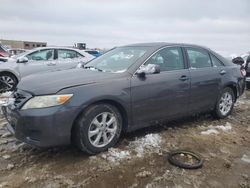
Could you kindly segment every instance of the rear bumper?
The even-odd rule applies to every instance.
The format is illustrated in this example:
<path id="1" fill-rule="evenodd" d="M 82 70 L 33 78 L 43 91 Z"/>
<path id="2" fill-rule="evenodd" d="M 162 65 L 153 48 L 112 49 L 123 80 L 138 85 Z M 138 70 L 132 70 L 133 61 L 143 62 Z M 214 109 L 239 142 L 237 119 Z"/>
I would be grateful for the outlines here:
<path id="1" fill-rule="evenodd" d="M 12 110 L 8 107 L 2 107 L 3 113 L 6 118 L 8 122 L 8 127 L 7 125 L 8 130 L 14 134 L 17 139 L 26 143 L 40 147 L 49 147 L 62 145 L 66 145 L 70 144 L 71 140 L 71 128 L 76 114 L 75 108 L 65 109 L 67 108 L 60 106 L 56 106 L 58 107 L 53 107 L 41 109 L 32 109 L 24 110 L 12 109 Z"/>

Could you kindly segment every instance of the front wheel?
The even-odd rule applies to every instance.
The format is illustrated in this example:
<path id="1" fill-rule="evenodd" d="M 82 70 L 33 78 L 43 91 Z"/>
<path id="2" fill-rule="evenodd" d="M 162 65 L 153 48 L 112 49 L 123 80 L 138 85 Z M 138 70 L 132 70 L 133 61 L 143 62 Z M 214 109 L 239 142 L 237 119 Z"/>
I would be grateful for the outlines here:
<path id="1" fill-rule="evenodd" d="M 16 78 L 16 77 L 11 74 L 7 73 L 1 73 L 0 76 L 0 80 L 2 84 L 1 85 L 0 91 L 3 92 L 9 91 L 13 91 L 16 87 L 18 82 Z"/>
<path id="2" fill-rule="evenodd" d="M 235 96 L 233 90 L 231 88 L 227 87 L 222 92 L 216 104 L 216 106 L 214 112 L 215 117 L 220 118 L 224 118 L 228 116 L 232 111 L 234 104 L 235 100 Z"/>
<path id="3" fill-rule="evenodd" d="M 98 104 L 91 106 L 86 110 L 83 113 L 80 117 L 76 122 L 73 132 L 73 140 L 79 149 L 90 154 L 96 154 L 100 152 L 104 151 L 113 146 L 118 142 L 121 133 L 122 125 L 122 118 L 120 113 L 118 109 L 112 105 L 106 104 Z"/>

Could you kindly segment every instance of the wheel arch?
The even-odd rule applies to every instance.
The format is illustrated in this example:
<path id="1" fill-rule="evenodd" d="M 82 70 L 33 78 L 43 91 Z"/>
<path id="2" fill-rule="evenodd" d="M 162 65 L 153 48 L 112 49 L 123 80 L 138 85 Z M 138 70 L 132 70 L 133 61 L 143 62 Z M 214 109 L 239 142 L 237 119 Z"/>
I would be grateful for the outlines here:
<path id="1" fill-rule="evenodd" d="M 2 74 L 9 74 L 15 77 L 18 83 L 20 79 L 19 78 L 16 74 L 11 71 L 5 70 L 4 70 L 0 72 L 0 76 Z"/>
<path id="2" fill-rule="evenodd" d="M 234 93 L 234 98 L 235 96 L 234 101 L 235 103 L 238 97 L 238 93 L 237 84 L 233 83 L 229 83 L 225 85 L 224 88 L 228 88 L 227 87 L 232 89 Z"/>
<path id="3" fill-rule="evenodd" d="M 71 129 L 71 141 L 72 139 L 73 133 L 76 122 L 85 111 L 91 106 L 101 104 L 108 104 L 113 106 L 117 108 L 119 111 L 122 117 L 122 132 L 126 132 L 128 128 L 128 112 L 124 106 L 119 102 L 117 100 L 111 99 L 101 99 L 94 102 L 90 103 L 79 112 L 73 122 Z"/>

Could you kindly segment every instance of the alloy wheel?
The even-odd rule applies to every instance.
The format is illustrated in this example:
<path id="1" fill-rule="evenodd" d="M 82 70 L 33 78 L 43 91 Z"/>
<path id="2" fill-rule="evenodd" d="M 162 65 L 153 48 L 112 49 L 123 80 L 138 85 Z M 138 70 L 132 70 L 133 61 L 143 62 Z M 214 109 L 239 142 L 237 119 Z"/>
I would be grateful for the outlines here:
<path id="1" fill-rule="evenodd" d="M 118 129 L 117 123 L 117 119 L 115 115 L 109 112 L 104 112 L 102 113 L 97 115 L 92 121 L 89 127 L 88 132 L 88 138 L 91 144 L 96 147 L 101 148 L 99 147 L 104 147 L 110 143 L 113 139 Z"/>
<path id="2" fill-rule="evenodd" d="M 2 75 L 4 76 L 0 76 L 0 80 L 7 86 L 3 89 L 7 91 L 12 90 L 15 85 L 15 81 L 10 76 Z"/>
<path id="3" fill-rule="evenodd" d="M 233 103 L 233 99 L 232 95 L 228 92 L 225 92 L 221 97 L 219 104 L 219 109 L 222 115 L 224 115 L 224 116 L 228 114 L 230 111 L 232 107 Z"/>

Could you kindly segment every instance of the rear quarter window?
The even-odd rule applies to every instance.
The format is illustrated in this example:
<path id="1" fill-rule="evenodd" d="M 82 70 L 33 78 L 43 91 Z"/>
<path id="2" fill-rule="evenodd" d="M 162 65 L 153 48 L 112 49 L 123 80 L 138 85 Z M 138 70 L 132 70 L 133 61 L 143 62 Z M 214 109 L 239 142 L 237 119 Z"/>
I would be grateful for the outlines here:
<path id="1" fill-rule="evenodd" d="M 205 68 L 212 67 L 212 64 L 209 55 L 207 51 L 203 49 L 190 47 L 186 47 L 188 58 L 190 65 L 190 67 L 195 69 L 200 68 Z"/>
<path id="2" fill-rule="evenodd" d="M 218 58 L 211 54 L 210 55 L 211 59 L 214 67 L 219 67 L 224 66 L 224 63 L 219 60 Z"/>

